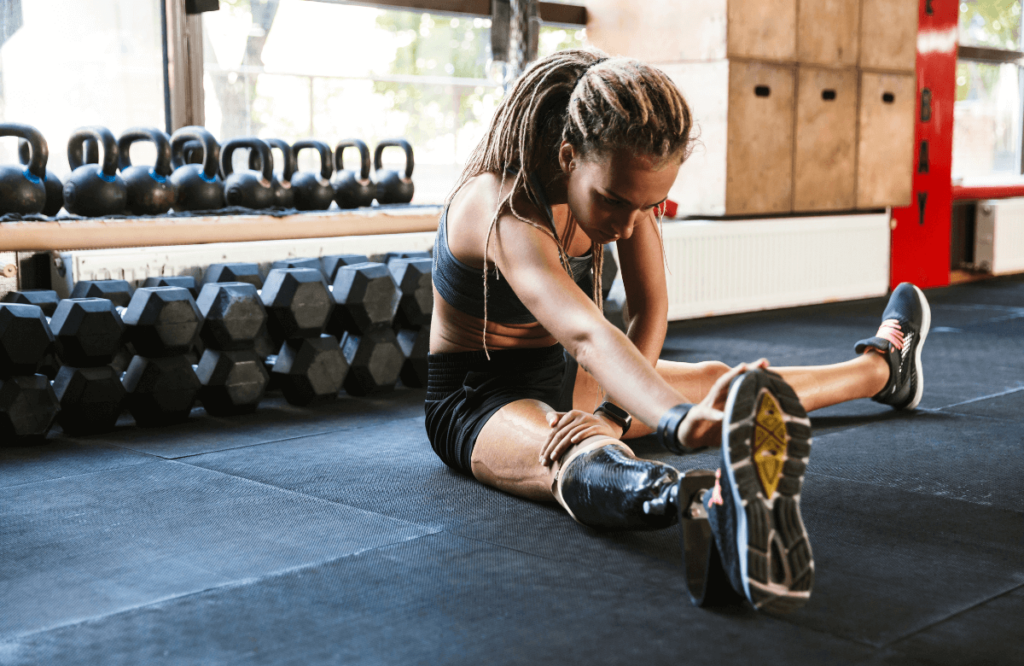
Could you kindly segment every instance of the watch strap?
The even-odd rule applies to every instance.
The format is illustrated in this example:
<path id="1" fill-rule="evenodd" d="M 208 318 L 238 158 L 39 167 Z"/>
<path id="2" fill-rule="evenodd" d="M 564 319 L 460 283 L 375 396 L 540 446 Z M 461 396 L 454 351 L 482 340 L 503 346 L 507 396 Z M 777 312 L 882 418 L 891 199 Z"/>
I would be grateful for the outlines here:
<path id="1" fill-rule="evenodd" d="M 623 430 L 623 435 L 628 430 L 632 422 L 632 417 L 624 410 L 613 403 L 607 401 L 603 402 L 595 409 L 594 414 L 600 413 L 616 424 Z"/>

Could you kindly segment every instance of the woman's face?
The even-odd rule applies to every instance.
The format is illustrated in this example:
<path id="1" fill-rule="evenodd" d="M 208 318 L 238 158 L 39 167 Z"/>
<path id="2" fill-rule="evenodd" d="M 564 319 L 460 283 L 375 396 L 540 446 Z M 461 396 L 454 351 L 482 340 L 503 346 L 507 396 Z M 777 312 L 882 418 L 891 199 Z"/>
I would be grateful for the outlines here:
<path id="1" fill-rule="evenodd" d="M 677 160 L 671 159 L 658 166 L 651 159 L 623 149 L 596 158 L 579 156 L 571 145 L 564 142 L 558 155 L 563 172 L 567 174 L 567 196 L 569 206 L 580 227 L 594 242 L 607 243 L 631 237 L 636 223 L 652 215 L 655 208 L 665 200 L 681 166 Z"/>

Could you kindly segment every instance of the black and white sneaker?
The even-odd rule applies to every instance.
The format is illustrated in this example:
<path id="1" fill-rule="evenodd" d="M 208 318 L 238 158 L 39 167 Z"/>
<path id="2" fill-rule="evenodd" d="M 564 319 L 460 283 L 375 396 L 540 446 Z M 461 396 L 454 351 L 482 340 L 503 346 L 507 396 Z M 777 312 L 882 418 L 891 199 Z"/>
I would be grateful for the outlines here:
<path id="1" fill-rule="evenodd" d="M 869 349 L 874 349 L 882 353 L 890 366 L 890 378 L 885 387 L 871 399 L 898 409 L 915 409 L 920 402 L 923 394 L 923 374 L 921 360 L 921 353 L 929 331 L 931 322 L 930 306 L 923 292 L 913 284 L 905 282 L 898 285 L 891 295 L 882 317 L 883 321 L 875 336 L 858 342 L 855 347 L 855 352 L 860 354 Z"/>
<path id="2" fill-rule="evenodd" d="M 753 370 L 736 378 L 730 388 L 723 421 L 722 465 L 716 486 L 705 494 L 704 503 L 721 562 L 733 588 L 756 608 L 781 613 L 796 610 L 808 601 L 813 585 L 814 567 L 811 548 L 799 507 L 801 488 L 811 447 L 810 421 L 793 389 L 777 374 L 764 370 Z"/>

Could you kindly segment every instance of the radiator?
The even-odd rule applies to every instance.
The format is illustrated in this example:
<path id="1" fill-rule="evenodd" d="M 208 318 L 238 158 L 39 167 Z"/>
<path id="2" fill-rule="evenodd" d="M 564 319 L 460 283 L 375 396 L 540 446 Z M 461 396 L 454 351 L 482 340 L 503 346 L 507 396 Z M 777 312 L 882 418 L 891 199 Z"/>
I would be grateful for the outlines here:
<path id="1" fill-rule="evenodd" d="M 664 228 L 670 320 L 676 320 L 886 295 L 889 286 L 890 230 L 888 213 L 720 221 L 685 221 L 666 223 Z"/>
<path id="2" fill-rule="evenodd" d="M 749 221 L 678 221 L 664 223 L 670 320 L 675 320 L 876 296 L 887 293 L 889 270 L 889 218 L 885 213 L 836 216 L 783 218 Z M 274 260 L 344 253 L 378 255 L 388 251 L 427 250 L 433 246 L 433 232 L 388 235 L 124 249 L 69 251 L 56 256 L 52 267 L 54 288 L 65 298 L 76 280 L 122 278 L 139 287 L 148 276 L 191 275 L 199 279 L 208 264 L 230 261 L 256 262 L 264 272 Z"/>
<path id="3" fill-rule="evenodd" d="M 997 275 L 1024 272 L 1024 198 L 983 201 L 977 204 L 975 222 L 974 265 L 976 269 Z"/>

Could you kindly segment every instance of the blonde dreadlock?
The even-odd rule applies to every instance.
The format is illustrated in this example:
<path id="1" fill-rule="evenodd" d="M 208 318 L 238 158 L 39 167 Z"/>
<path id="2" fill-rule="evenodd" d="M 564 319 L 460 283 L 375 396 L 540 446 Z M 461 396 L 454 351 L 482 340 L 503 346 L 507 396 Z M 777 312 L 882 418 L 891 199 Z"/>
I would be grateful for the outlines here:
<path id="1" fill-rule="evenodd" d="M 511 190 L 499 200 L 485 238 L 483 269 L 484 295 L 483 347 L 486 354 L 488 248 L 499 217 L 506 208 L 518 219 L 547 233 L 556 243 L 562 265 L 572 275 L 567 251 L 577 226 L 570 210 L 567 231 L 561 240 L 554 229 L 528 219 L 515 210 L 514 198 L 522 193 L 535 203 L 545 200 L 528 177 L 544 165 L 557 164 L 561 141 L 568 141 L 582 157 L 606 155 L 622 147 L 662 163 L 673 158 L 681 162 L 688 156 L 692 119 L 690 110 L 680 91 L 666 74 L 635 59 L 609 56 L 595 49 L 568 49 L 537 61 L 520 77 L 496 111 L 486 136 L 477 145 L 447 200 L 446 206 L 470 179 L 485 172 L 501 175 L 500 191 L 504 189 L 508 170 L 515 169 Z M 594 304 L 602 308 L 603 245 L 592 242 Z"/>

